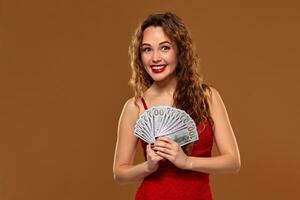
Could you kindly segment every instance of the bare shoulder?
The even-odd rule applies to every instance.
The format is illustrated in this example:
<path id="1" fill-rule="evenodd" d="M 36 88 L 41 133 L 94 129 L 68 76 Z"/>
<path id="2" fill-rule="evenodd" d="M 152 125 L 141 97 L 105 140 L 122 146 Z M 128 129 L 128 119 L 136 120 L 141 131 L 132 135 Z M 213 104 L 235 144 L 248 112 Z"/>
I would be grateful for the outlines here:
<path id="1" fill-rule="evenodd" d="M 205 94 L 207 101 L 209 105 L 209 108 L 211 116 L 215 119 L 220 117 L 223 113 L 223 117 L 226 117 L 227 115 L 226 107 L 225 106 L 220 93 L 215 87 L 209 86 L 209 89 L 206 90 Z"/>
<path id="2" fill-rule="evenodd" d="M 124 109 L 131 111 L 133 111 L 139 108 L 137 106 L 135 103 L 135 99 L 136 98 L 132 97 L 126 101 L 124 105 Z"/>
<path id="3" fill-rule="evenodd" d="M 126 101 L 123 107 L 123 108 L 122 112 L 121 117 L 125 117 L 132 121 L 136 121 L 141 113 L 142 104 L 141 101 L 139 101 L 135 102 L 135 97 L 132 97 Z"/>
<path id="4" fill-rule="evenodd" d="M 220 94 L 216 88 L 212 86 L 209 86 L 204 92 L 204 94 L 206 98 L 207 99 L 209 104 L 213 104 L 218 98 L 221 98 Z"/>
<path id="5" fill-rule="evenodd" d="M 118 134 L 120 138 L 120 141 L 123 141 L 122 138 L 127 138 L 124 140 L 128 141 L 130 140 L 135 142 L 134 137 L 132 137 L 132 133 L 134 128 L 134 125 L 139 116 L 139 109 L 137 105 L 136 106 L 134 97 L 127 100 L 124 105 L 121 113 L 119 118 L 118 129 Z"/>
<path id="6" fill-rule="evenodd" d="M 138 116 L 140 108 L 139 110 L 139 103 L 137 104 L 135 103 L 135 99 L 136 98 L 132 97 L 126 101 L 123 108 L 122 114 L 123 114 L 134 117 L 134 116 Z"/>

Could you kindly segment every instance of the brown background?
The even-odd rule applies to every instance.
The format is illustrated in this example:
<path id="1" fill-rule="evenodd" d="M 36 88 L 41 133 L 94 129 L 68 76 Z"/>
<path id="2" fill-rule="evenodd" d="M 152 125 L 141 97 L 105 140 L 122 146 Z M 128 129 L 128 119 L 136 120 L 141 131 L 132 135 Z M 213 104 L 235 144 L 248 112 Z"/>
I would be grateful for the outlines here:
<path id="1" fill-rule="evenodd" d="M 2 0 L 0 20 L 1 47 L 0 90 L 0 200 L 21 200 L 132 199 L 137 185 L 118 185 L 113 181 L 112 168 L 118 118 L 125 101 L 133 95 L 128 83 L 130 72 L 127 50 L 133 32 L 138 22 L 151 13 L 167 11 L 172 11 L 179 15 L 190 29 L 199 54 L 202 60 L 201 69 L 206 81 L 214 85 L 219 91 L 225 104 L 238 141 L 243 165 L 239 174 L 211 175 L 211 182 L 215 199 L 294 199 L 298 197 L 298 187 L 300 179 L 299 143 L 299 111 L 300 39 L 300 6 L 294 1 L 248 1 L 247 3 L 239 1 L 140 1 L 135 2 L 54 0 L 41 1 L 35 0 L 20 1 L 12 0 Z M 138 161 L 142 158 L 139 153 Z"/>

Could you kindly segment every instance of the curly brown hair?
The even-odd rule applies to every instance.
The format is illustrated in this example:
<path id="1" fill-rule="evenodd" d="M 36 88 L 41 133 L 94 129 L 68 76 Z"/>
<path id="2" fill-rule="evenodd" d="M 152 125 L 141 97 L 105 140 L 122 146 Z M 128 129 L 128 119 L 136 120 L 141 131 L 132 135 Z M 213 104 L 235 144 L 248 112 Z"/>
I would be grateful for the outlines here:
<path id="1" fill-rule="evenodd" d="M 196 124 L 201 123 L 208 119 L 212 124 L 213 122 L 209 112 L 209 105 L 207 101 L 207 96 L 205 93 L 207 89 L 211 95 L 211 89 L 208 84 L 204 84 L 203 77 L 198 74 L 199 58 L 195 51 L 190 32 L 183 22 L 181 18 L 170 12 L 168 12 L 161 14 L 150 14 L 147 19 L 140 23 L 135 32 L 132 39 L 132 42 L 129 48 L 130 61 L 130 65 L 132 69 L 132 76 L 129 83 L 132 86 L 135 93 L 135 103 L 136 105 L 143 92 L 152 85 L 153 81 L 151 77 L 146 71 L 142 63 L 141 56 L 141 46 L 143 37 L 143 33 L 146 28 L 152 26 L 157 27 L 161 27 L 166 35 L 170 38 L 172 42 L 175 42 L 178 48 L 178 64 L 175 72 L 178 80 L 175 91 L 173 95 L 174 101 L 174 106 L 187 112 L 192 118 Z"/>

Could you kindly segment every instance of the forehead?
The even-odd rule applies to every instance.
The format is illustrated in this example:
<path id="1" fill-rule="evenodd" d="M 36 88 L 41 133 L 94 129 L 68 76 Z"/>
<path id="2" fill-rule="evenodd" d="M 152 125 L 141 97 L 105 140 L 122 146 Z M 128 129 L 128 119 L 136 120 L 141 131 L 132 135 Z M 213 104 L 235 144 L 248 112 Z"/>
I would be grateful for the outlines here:
<path id="1" fill-rule="evenodd" d="M 151 27 L 146 28 L 143 33 L 143 38 L 142 42 L 144 43 L 153 44 L 159 43 L 165 41 L 169 41 L 171 44 L 171 39 L 166 35 L 162 27 L 157 26 L 159 27 L 149 26 Z"/>

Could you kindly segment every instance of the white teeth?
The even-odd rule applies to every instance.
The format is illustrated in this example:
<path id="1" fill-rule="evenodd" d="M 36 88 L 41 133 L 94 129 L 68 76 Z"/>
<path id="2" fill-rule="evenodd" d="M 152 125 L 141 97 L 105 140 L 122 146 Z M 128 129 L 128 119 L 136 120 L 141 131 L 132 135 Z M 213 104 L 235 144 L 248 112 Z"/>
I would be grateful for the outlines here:
<path id="1" fill-rule="evenodd" d="M 162 66 L 152 66 L 153 69 L 158 70 L 159 70 L 165 67 L 165 65 L 160 65 Z"/>

